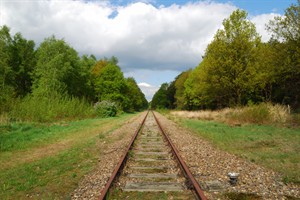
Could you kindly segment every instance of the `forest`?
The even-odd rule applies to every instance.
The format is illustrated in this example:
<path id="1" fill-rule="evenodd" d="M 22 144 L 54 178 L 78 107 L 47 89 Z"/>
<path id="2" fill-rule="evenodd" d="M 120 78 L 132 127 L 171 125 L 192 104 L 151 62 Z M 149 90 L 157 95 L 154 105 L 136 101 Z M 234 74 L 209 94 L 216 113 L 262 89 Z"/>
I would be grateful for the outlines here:
<path id="1" fill-rule="evenodd" d="M 79 56 L 77 51 L 64 41 L 53 36 L 46 38 L 36 49 L 34 41 L 25 39 L 20 32 L 12 36 L 9 27 L 3 25 L 0 30 L 0 121 L 23 121 L 44 122 L 55 121 L 63 119 L 68 119 L 92 117 L 96 116 L 103 117 L 114 116 L 119 113 L 140 111 L 144 109 L 148 108 L 148 103 L 144 95 L 139 88 L 133 77 L 125 78 L 118 64 L 118 59 L 114 57 L 97 60 L 95 56 L 91 55 L 85 55 Z"/>
<path id="2" fill-rule="evenodd" d="M 296 5 L 292 5 L 286 9 L 283 16 L 277 16 L 266 25 L 266 28 L 271 35 L 271 39 L 267 42 L 262 42 L 261 37 L 257 32 L 254 24 L 247 19 L 248 13 L 242 10 L 236 10 L 228 18 L 223 20 L 223 27 L 216 32 L 212 41 L 206 48 L 205 53 L 201 62 L 196 68 L 185 71 L 180 74 L 170 83 L 164 83 L 156 93 L 153 98 L 151 104 L 152 108 L 163 108 L 185 110 L 212 109 L 210 110 L 221 109 L 227 107 L 233 107 L 258 104 L 264 102 L 275 104 L 289 105 L 295 111 L 299 111 L 300 105 L 299 99 L 300 89 L 300 1 L 298 0 Z"/>

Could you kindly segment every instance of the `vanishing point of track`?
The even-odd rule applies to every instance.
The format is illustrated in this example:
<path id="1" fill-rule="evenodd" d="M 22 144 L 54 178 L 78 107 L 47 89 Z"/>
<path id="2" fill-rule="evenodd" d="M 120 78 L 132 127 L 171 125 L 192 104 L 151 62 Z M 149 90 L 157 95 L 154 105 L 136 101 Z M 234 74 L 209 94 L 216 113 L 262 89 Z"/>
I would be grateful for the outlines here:
<path id="1" fill-rule="evenodd" d="M 153 112 L 148 111 L 143 120 L 136 131 L 127 148 L 113 172 L 105 187 L 101 192 L 99 199 L 107 199 L 109 195 L 114 199 L 119 199 L 123 198 L 132 199 L 139 197 L 141 191 L 146 196 L 142 198 L 159 198 L 158 194 L 162 193 L 170 198 L 183 199 L 197 199 L 206 200 L 206 198 L 198 183 L 193 176 L 174 145 L 172 143 L 170 139 L 163 129 L 162 126 Z"/>

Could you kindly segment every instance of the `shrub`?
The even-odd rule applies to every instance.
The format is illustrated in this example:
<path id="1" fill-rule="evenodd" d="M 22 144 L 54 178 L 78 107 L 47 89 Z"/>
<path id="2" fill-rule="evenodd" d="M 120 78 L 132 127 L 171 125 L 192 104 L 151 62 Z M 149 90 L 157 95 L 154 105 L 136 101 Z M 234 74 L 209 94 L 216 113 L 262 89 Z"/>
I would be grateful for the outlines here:
<path id="1" fill-rule="evenodd" d="M 232 120 L 237 121 L 241 123 L 245 123 L 264 124 L 279 124 L 284 125 L 287 121 L 290 115 L 289 110 L 290 109 L 286 106 L 275 104 L 277 105 L 273 105 L 270 103 L 259 103 L 261 104 L 254 105 L 254 104 L 241 108 L 233 109 L 230 113 L 228 117 Z"/>
<path id="2" fill-rule="evenodd" d="M 270 114 L 269 109 L 267 104 L 263 103 L 256 105 L 251 105 L 244 108 L 240 114 L 240 118 L 245 122 L 248 123 L 263 124 L 269 121 L 270 117 Z"/>
<path id="3" fill-rule="evenodd" d="M 0 114 L 3 113 L 5 113 L 9 111 L 13 105 L 15 100 L 14 97 L 14 92 L 12 87 L 0 87 Z"/>
<path id="4" fill-rule="evenodd" d="M 94 115 L 93 107 L 88 103 L 85 100 L 66 96 L 57 93 L 53 93 L 52 96 L 38 96 L 30 95 L 19 101 L 13 108 L 9 114 L 12 119 L 19 121 L 49 122 L 55 121 L 63 119 L 73 118 L 83 118 L 90 117 Z"/>
<path id="5" fill-rule="evenodd" d="M 102 100 L 104 101 L 98 102 L 96 103 L 94 107 L 94 108 L 96 112 L 99 117 L 112 117 L 116 116 L 118 111 L 118 107 L 116 103 L 106 100 Z"/>

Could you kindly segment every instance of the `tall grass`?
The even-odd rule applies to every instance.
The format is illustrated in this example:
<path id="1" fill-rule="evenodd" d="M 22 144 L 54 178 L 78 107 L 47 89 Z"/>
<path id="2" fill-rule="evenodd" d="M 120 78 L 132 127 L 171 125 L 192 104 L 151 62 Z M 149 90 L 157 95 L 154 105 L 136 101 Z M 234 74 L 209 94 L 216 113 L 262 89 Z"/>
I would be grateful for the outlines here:
<path id="1" fill-rule="evenodd" d="M 300 125 L 298 119 L 296 114 L 291 116 L 290 111 L 290 107 L 282 105 L 277 105 L 279 104 L 274 105 L 270 103 L 262 103 L 257 105 L 249 105 L 244 107 L 236 108 L 226 108 L 221 110 L 213 111 L 195 111 L 191 112 L 185 111 L 175 111 L 171 112 L 171 114 L 185 118 L 207 120 L 211 120 L 223 122 L 230 124 L 269 124 L 284 125 L 282 126 L 289 125 L 292 121 L 294 125 Z"/>
<path id="2" fill-rule="evenodd" d="M 89 117 L 94 115 L 94 110 L 92 106 L 84 100 L 76 98 L 65 96 L 58 94 L 53 94 L 53 96 L 44 97 L 42 96 L 28 96 L 18 102 L 13 108 L 9 114 L 10 118 L 17 121 L 45 122 L 58 121 L 56 120 L 67 119 L 82 118 Z"/>
<path id="3" fill-rule="evenodd" d="M 279 124 L 284 125 L 289 119 L 290 115 L 288 107 L 286 106 L 275 104 L 277 105 L 273 105 L 269 103 L 262 103 L 260 104 L 247 106 L 243 108 L 238 108 L 231 110 L 233 111 L 228 114 L 228 119 L 240 123 L 262 124 Z"/>
<path id="4" fill-rule="evenodd" d="M 0 113 L 0 125 L 3 124 L 4 124 L 4 125 L 9 123 L 9 117 L 7 113 Z"/>

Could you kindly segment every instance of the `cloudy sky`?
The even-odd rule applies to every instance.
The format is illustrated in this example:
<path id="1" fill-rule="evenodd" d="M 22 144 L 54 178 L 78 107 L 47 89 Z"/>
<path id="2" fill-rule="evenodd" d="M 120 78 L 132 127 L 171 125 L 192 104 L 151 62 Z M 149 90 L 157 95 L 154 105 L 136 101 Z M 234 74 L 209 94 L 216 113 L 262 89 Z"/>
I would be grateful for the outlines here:
<path id="1" fill-rule="evenodd" d="M 217 29 L 221 28 L 223 19 L 228 18 L 231 13 L 238 8 L 246 10 L 249 15 L 249 19 L 256 24 L 257 30 L 262 37 L 263 41 L 267 41 L 269 36 L 265 29 L 265 24 L 276 15 L 282 15 L 287 7 L 297 0 L 193 0 L 189 1 L 181 0 L 174 1 L 168 0 L 82 0 L 75 1 L 66 0 L 0 0 L 0 26 L 5 25 L 11 27 L 11 33 L 21 32 L 26 39 L 32 39 L 38 44 L 48 37 L 54 34 L 58 39 L 62 38 L 81 54 L 93 54 L 98 58 L 116 56 L 119 60 L 119 64 L 126 76 L 134 77 L 149 100 L 163 82 L 170 82 L 181 72 L 198 65 L 207 45 L 212 39 Z"/>

